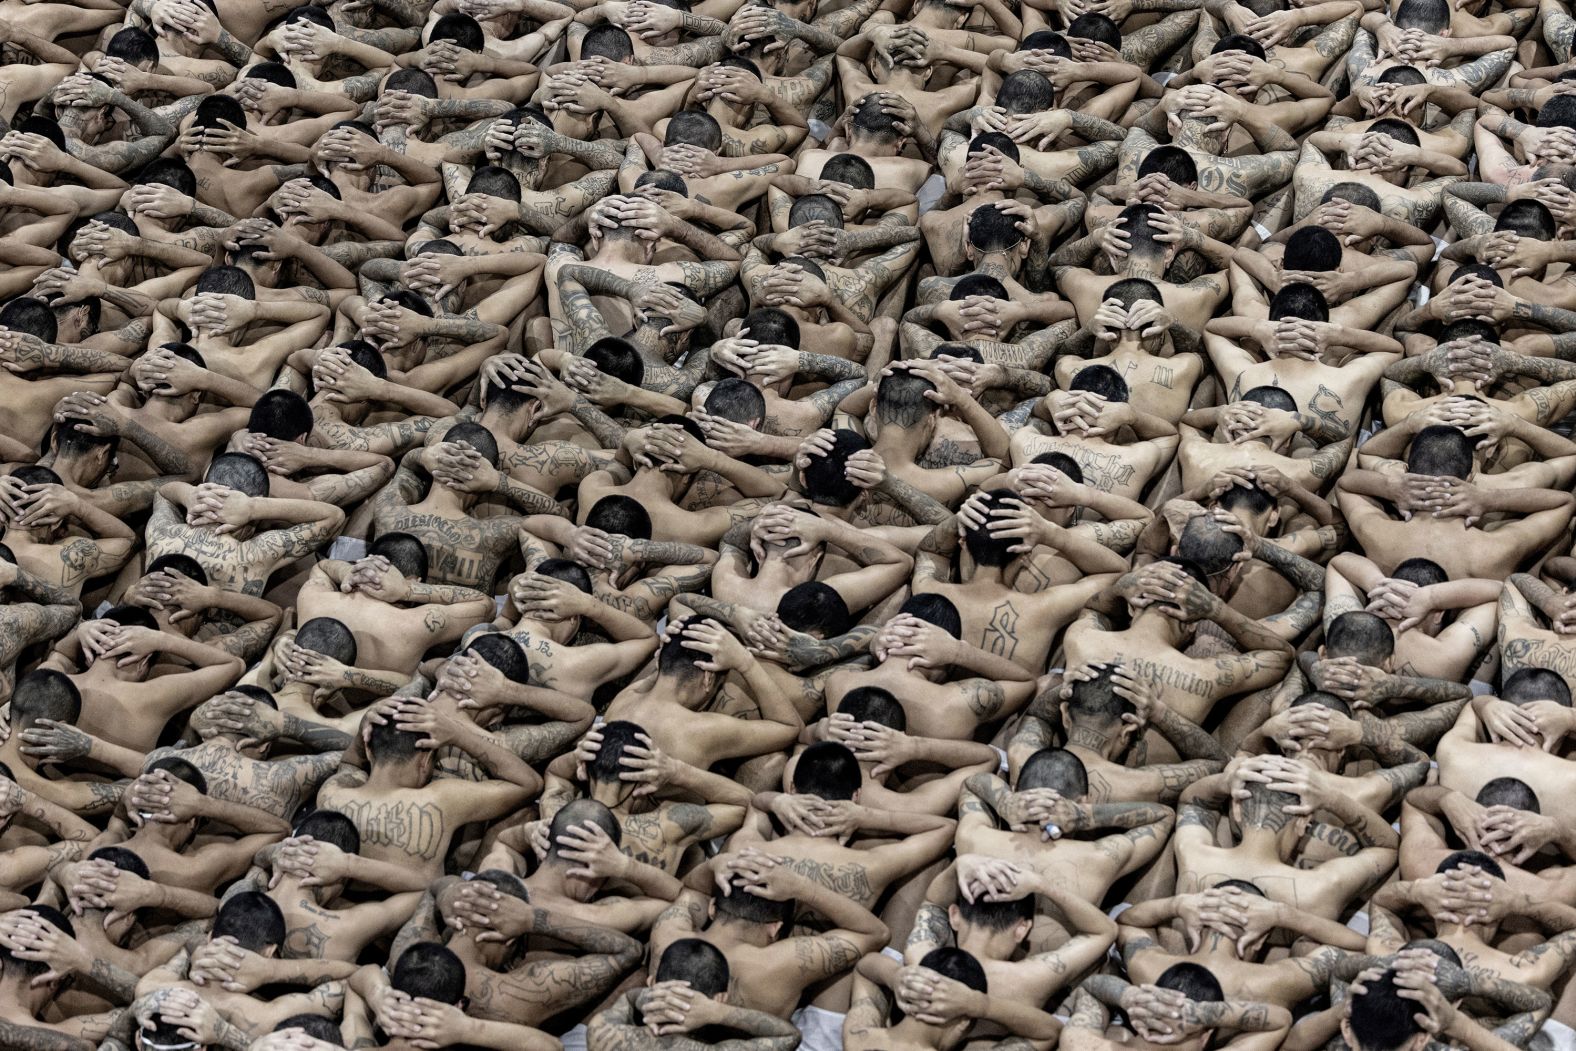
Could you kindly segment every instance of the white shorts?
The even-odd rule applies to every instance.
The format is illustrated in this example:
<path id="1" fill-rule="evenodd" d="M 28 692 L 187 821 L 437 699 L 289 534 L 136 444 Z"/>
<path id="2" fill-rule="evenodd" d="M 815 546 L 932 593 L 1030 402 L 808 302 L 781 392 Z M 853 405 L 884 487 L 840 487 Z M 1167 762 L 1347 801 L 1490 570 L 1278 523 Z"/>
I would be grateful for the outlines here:
<path id="1" fill-rule="evenodd" d="M 807 1006 L 799 1009 L 791 1016 L 791 1020 L 803 1035 L 799 1051 L 843 1051 L 843 1030 L 845 1015 L 812 1006 Z"/>
<path id="2" fill-rule="evenodd" d="M 1539 1032 L 1535 1034 L 1529 1046 L 1530 1051 L 1576 1051 L 1576 1030 L 1565 1024 L 1550 1018 L 1544 1023 Z"/>
<path id="3" fill-rule="evenodd" d="M 564 1051 L 587 1051 L 587 1026 L 583 1023 L 575 1026 L 562 1035 L 561 1040 Z"/>

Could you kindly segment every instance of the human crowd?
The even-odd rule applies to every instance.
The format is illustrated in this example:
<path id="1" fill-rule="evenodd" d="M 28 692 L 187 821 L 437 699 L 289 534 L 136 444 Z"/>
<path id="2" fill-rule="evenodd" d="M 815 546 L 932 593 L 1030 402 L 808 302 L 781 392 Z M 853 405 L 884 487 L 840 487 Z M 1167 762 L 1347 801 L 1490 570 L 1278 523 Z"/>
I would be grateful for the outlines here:
<path id="1" fill-rule="evenodd" d="M 1576 495 L 1576 20 L 1558 0 L 333 0 L 0 0 L 0 1051 L 694 1051 L 1516 1051 L 1576 1051 Z"/>

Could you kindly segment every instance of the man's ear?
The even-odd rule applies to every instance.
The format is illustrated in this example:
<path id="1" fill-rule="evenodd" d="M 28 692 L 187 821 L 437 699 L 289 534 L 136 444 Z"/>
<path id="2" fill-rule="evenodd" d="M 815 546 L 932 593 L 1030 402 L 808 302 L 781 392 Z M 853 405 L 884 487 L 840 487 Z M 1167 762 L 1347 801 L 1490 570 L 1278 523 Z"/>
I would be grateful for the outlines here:
<path id="1" fill-rule="evenodd" d="M 1032 919 L 1020 919 L 1015 924 L 1012 930 L 1015 942 L 1023 942 L 1028 936 L 1032 928 Z"/>
<path id="2" fill-rule="evenodd" d="M 774 942 L 777 938 L 783 925 L 782 921 L 777 921 L 768 925 L 770 934 L 770 940 Z"/>
<path id="3" fill-rule="evenodd" d="M 961 911 L 957 905 L 953 904 L 948 907 L 947 913 L 949 925 L 954 932 L 958 932 L 962 925 Z"/>
<path id="4" fill-rule="evenodd" d="M 1062 725 L 1064 731 L 1071 726 L 1070 713 L 1070 707 L 1068 702 L 1064 700 L 1060 702 L 1058 706 Z"/>

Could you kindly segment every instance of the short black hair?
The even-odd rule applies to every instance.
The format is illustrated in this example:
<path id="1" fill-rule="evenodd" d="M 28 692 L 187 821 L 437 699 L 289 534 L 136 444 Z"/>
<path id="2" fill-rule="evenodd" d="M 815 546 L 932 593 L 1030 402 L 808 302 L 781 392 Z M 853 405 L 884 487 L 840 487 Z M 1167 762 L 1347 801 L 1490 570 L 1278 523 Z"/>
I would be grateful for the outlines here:
<path id="1" fill-rule="evenodd" d="M 207 795 L 207 781 L 199 769 L 187 760 L 174 756 L 165 756 L 147 763 L 142 773 L 150 773 L 163 770 L 179 780 L 186 782 L 202 794 Z"/>
<path id="2" fill-rule="evenodd" d="M 1479 278 L 1497 287 L 1503 287 L 1503 280 L 1495 268 L 1486 264 L 1476 263 L 1470 263 L 1458 267 L 1451 275 L 1446 286 L 1471 277 Z"/>
<path id="3" fill-rule="evenodd" d="M 485 35 L 479 22 L 473 16 L 457 13 L 442 15 L 434 24 L 428 38 L 428 44 L 440 40 L 450 40 L 463 49 L 475 52 L 481 51 L 485 42 Z"/>
<path id="4" fill-rule="evenodd" d="M 963 920 L 972 925 L 995 931 L 1005 931 L 1020 922 L 1033 920 L 1035 912 L 1035 900 L 1033 894 L 1007 901 L 994 901 L 981 894 L 972 901 L 960 894 L 955 903 Z"/>
<path id="5" fill-rule="evenodd" d="M 935 384 L 919 372 L 906 369 L 898 369 L 881 377 L 877 385 L 875 397 L 876 417 L 883 426 L 904 427 L 917 426 L 937 412 L 937 404 L 926 396 L 936 390 Z"/>
<path id="6" fill-rule="evenodd" d="M 725 955 L 717 948 L 704 940 L 692 937 L 675 940 L 666 947 L 656 967 L 655 978 L 656 982 L 683 981 L 703 997 L 714 997 L 726 991 L 730 981 L 730 969 Z"/>
<path id="7" fill-rule="evenodd" d="M 836 637 L 848 631 L 852 625 L 852 616 L 846 602 L 836 589 L 821 581 L 806 581 L 792 587 L 781 596 L 776 607 L 777 615 L 786 627 L 799 632 L 820 632 L 824 638 Z"/>
<path id="8" fill-rule="evenodd" d="M 837 704 L 837 712 L 861 722 L 874 722 L 904 733 L 907 727 L 906 713 L 896 696 L 884 688 L 873 686 L 861 686 L 848 691 Z"/>
<path id="9" fill-rule="evenodd" d="M 987 204 L 974 209 L 967 221 L 967 239 L 969 244 L 982 253 L 992 253 L 1006 251 L 1022 243 L 1025 238 L 1024 233 L 1018 228 L 1019 218 L 995 204 Z"/>
<path id="10" fill-rule="evenodd" d="M 792 777 L 792 785 L 795 792 L 828 800 L 850 800 L 861 785 L 861 775 L 857 759 L 848 747 L 836 741 L 820 741 L 809 746 L 798 758 Z"/>
<path id="11" fill-rule="evenodd" d="M 1114 674 L 1110 667 L 1100 668 L 1093 677 L 1070 682 L 1066 701 L 1070 714 L 1079 722 L 1100 728 L 1109 727 L 1119 722 L 1124 715 L 1135 714 L 1136 710 L 1130 702 L 1116 693 Z"/>
<path id="12" fill-rule="evenodd" d="M 379 535 L 367 548 L 368 555 L 381 557 L 387 560 L 393 568 L 406 578 L 419 581 L 425 581 L 429 570 L 429 557 L 424 546 L 418 538 L 408 533 L 396 531 Z"/>
<path id="13" fill-rule="evenodd" d="M 251 277 L 243 270 L 234 266 L 217 266 L 206 269 L 198 278 L 193 287 L 194 294 L 211 293 L 233 296 L 250 301 L 256 298 L 255 285 Z"/>
<path id="14" fill-rule="evenodd" d="M 1059 471 L 1068 477 L 1072 482 L 1083 484 L 1084 477 L 1081 467 L 1071 456 L 1060 452 L 1046 452 L 1035 456 L 1029 463 L 1049 466 Z"/>
<path id="15" fill-rule="evenodd" d="M 1063 33 L 1048 30 L 1038 30 L 1026 36 L 1018 43 L 1018 52 L 1040 50 L 1049 52 L 1057 57 L 1071 58 L 1071 49 Z"/>
<path id="16" fill-rule="evenodd" d="M 739 877 L 735 876 L 729 879 L 729 892 L 725 893 L 722 888 L 713 885 L 712 899 L 718 918 L 728 918 L 745 922 L 759 924 L 785 923 L 793 916 L 794 906 L 793 901 L 775 901 L 758 895 L 739 882 Z"/>
<path id="17" fill-rule="evenodd" d="M 955 604 L 944 595 L 934 592 L 912 594 L 899 609 L 899 614 L 908 614 L 933 625 L 948 633 L 955 638 L 961 638 L 962 632 L 961 614 Z"/>
<path id="18" fill-rule="evenodd" d="M 1510 231 L 1520 236 L 1541 241 L 1553 240 L 1557 231 L 1557 224 L 1552 214 L 1543 203 L 1533 200 L 1521 200 L 1509 203 L 1502 209 L 1494 225 L 1494 231 Z"/>
<path id="19" fill-rule="evenodd" d="M 791 229 L 817 220 L 835 229 L 843 229 L 844 221 L 841 206 L 830 197 L 823 194 L 806 194 L 796 199 L 790 207 L 788 223 Z"/>
<path id="20" fill-rule="evenodd" d="M 521 201 L 522 191 L 518 178 L 509 170 L 496 165 L 485 165 L 475 170 L 466 186 L 465 193 L 470 194 L 476 193 L 516 202 Z"/>
<path id="21" fill-rule="evenodd" d="M 1190 1000 L 1197 1002 L 1218 1002 L 1226 999 L 1219 981 L 1211 971 L 1199 964 L 1185 961 L 1170 965 L 1157 979 L 1155 984 L 1160 988 L 1180 992 Z"/>
<path id="22" fill-rule="evenodd" d="M 322 654 L 347 666 L 355 666 L 358 654 L 358 648 L 354 634 L 342 621 L 329 617 L 316 617 L 305 622 L 296 632 L 295 643 L 296 647 Z"/>
<path id="23" fill-rule="evenodd" d="M 616 846 L 622 841 L 622 828 L 616 815 L 606 805 L 591 799 L 576 799 L 560 808 L 555 814 L 549 825 L 549 856 L 556 857 L 560 849 L 558 840 L 571 827 L 590 823 L 604 831 Z"/>
<path id="24" fill-rule="evenodd" d="M 851 122 L 851 132 L 856 131 L 883 141 L 893 141 L 900 137 L 896 125 L 897 121 L 895 116 L 884 111 L 879 93 L 871 92 L 858 101 Z"/>
<path id="25" fill-rule="evenodd" d="M 652 532 L 652 524 L 649 513 L 641 503 L 630 497 L 619 494 L 612 494 L 600 498 L 587 514 L 586 526 L 612 534 L 621 535 L 643 540 L 650 539 Z"/>
<path id="26" fill-rule="evenodd" d="M 582 60 L 602 56 L 616 63 L 633 56 L 634 51 L 631 37 L 624 29 L 603 21 L 591 27 L 582 38 L 580 51 Z"/>
<path id="27" fill-rule="evenodd" d="M 1540 801 L 1535 791 L 1525 781 L 1512 777 L 1499 777 L 1489 781 L 1481 787 L 1475 798 L 1477 804 L 1484 807 L 1505 806 L 1535 814 L 1541 813 Z"/>
<path id="28" fill-rule="evenodd" d="M 949 293 L 949 300 L 958 301 L 974 296 L 981 296 L 1004 301 L 1010 300 L 1010 296 L 1004 284 L 998 279 L 987 274 L 972 273 L 962 277 L 955 281 Z"/>
<path id="29" fill-rule="evenodd" d="M 241 79 L 256 79 L 283 87 L 293 89 L 297 87 L 297 82 L 292 72 L 282 63 L 275 61 L 263 61 L 255 63 L 242 72 Z"/>
<path id="30" fill-rule="evenodd" d="M 157 158 L 143 166 L 135 177 L 134 183 L 146 185 L 154 184 L 167 186 L 187 196 L 196 197 L 196 178 L 189 165 L 184 160 L 177 158 Z"/>
<path id="31" fill-rule="evenodd" d="M 1543 105 L 1537 113 L 1535 126 L 1541 128 L 1559 127 L 1576 128 L 1576 100 L 1562 95 L 1556 95 Z"/>
<path id="32" fill-rule="evenodd" d="M 1320 200 L 1320 204 L 1342 199 L 1350 204 L 1376 211 L 1380 209 L 1381 203 L 1376 191 L 1360 183 L 1347 181 L 1335 184 L 1325 191 Z"/>
<path id="33" fill-rule="evenodd" d="M 1337 269 L 1344 253 L 1339 238 L 1321 226 L 1306 226 L 1294 233 L 1286 242 L 1282 265 L 1285 270 L 1320 272 L 1331 272 Z"/>
<path id="34" fill-rule="evenodd" d="M 1180 147 L 1168 144 L 1155 147 L 1148 152 L 1139 166 L 1137 174 L 1139 179 L 1151 174 L 1163 174 L 1170 182 L 1184 186 L 1195 184 L 1198 179 L 1197 165 L 1190 154 Z"/>
<path id="35" fill-rule="evenodd" d="M 1003 79 L 996 96 L 996 105 L 1006 110 L 1009 115 L 1033 114 L 1043 112 L 1055 102 L 1055 88 L 1046 76 L 1035 70 L 1023 69 L 1012 73 Z"/>
<path id="36" fill-rule="evenodd" d="M 119 870 L 129 872 L 145 880 L 151 878 L 150 871 L 144 860 L 131 849 L 118 845 L 98 848 L 90 853 L 88 860 L 103 860 L 113 865 Z"/>
<path id="37" fill-rule="evenodd" d="M 859 497 L 863 490 L 847 479 L 845 473 L 848 459 L 853 453 L 871 448 L 870 443 L 864 436 L 850 429 L 840 428 L 833 432 L 833 447 L 824 455 L 810 454 L 808 464 L 801 472 L 806 495 L 814 502 L 835 507 L 847 507 Z"/>
<path id="38" fill-rule="evenodd" d="M 1429 34 L 1439 34 L 1451 24 L 1451 10 L 1447 0 L 1401 0 L 1397 7 L 1393 21 L 1396 27 L 1403 30 L 1417 29 Z"/>
<path id="39" fill-rule="evenodd" d="M 1466 479 L 1472 472 L 1474 443 L 1460 428 L 1442 425 L 1426 426 L 1414 436 L 1408 453 L 1407 470 L 1413 474 Z"/>
<path id="40" fill-rule="evenodd" d="M 1249 485 L 1235 484 L 1217 499 L 1217 506 L 1234 513 L 1240 512 L 1251 515 L 1264 514 L 1276 506 L 1275 498 L 1257 485 Z"/>
<path id="41" fill-rule="evenodd" d="M 205 473 L 203 481 L 225 486 L 249 497 L 265 497 L 269 490 L 269 479 L 266 469 L 260 460 L 250 454 L 234 452 L 225 452 L 215 457 Z"/>
<path id="42" fill-rule="evenodd" d="M 943 946 L 929 951 L 921 960 L 919 966 L 958 982 L 970 989 L 983 993 L 987 991 L 988 983 L 986 973 L 977 958 L 967 951 L 955 947 Z"/>
<path id="43" fill-rule="evenodd" d="M 1262 385 L 1251 389 L 1242 394 L 1239 400 L 1258 404 L 1265 407 L 1288 412 L 1298 412 L 1298 407 L 1294 396 L 1284 388 L 1270 385 Z"/>
<path id="44" fill-rule="evenodd" d="M 1497 861 L 1485 853 L 1474 850 L 1460 850 L 1450 854 L 1441 861 L 1435 870 L 1435 874 L 1443 874 L 1464 866 L 1471 866 L 1479 868 L 1492 877 L 1501 880 L 1505 878 L 1503 870 Z"/>
<path id="45" fill-rule="evenodd" d="M 1089 790 L 1087 768 L 1080 758 L 1070 751 L 1058 748 L 1043 748 L 1029 756 L 1020 769 L 1015 788 L 1020 791 L 1036 788 L 1051 789 L 1070 799 L 1080 799 L 1087 795 Z"/>
<path id="46" fill-rule="evenodd" d="M 593 586 L 588 572 L 585 567 L 571 560 L 563 558 L 550 558 L 538 563 L 535 569 L 536 573 L 566 582 L 586 594 L 592 594 Z"/>
<path id="47" fill-rule="evenodd" d="M 472 636 L 466 645 L 463 652 L 477 656 L 494 668 L 509 681 L 528 685 L 530 676 L 529 660 L 521 644 L 510 635 L 499 632 L 487 632 Z"/>
<path id="48" fill-rule="evenodd" d="M 243 891 L 225 899 L 215 916 L 209 937 L 216 939 L 227 936 L 234 938 L 242 948 L 255 953 L 261 953 L 268 948 L 282 946 L 286 933 L 285 919 L 279 906 L 267 894 L 256 891 Z"/>
<path id="49" fill-rule="evenodd" d="M 1387 969 L 1381 976 L 1363 983 L 1363 991 L 1352 995 L 1348 1001 L 1347 1020 L 1359 1051 L 1395 1051 L 1422 1032 L 1415 1020 L 1416 1002 L 1400 997 L 1394 969 Z"/>
<path id="50" fill-rule="evenodd" d="M 344 814 L 330 809 L 315 809 L 297 821 L 292 828 L 292 836 L 307 836 L 317 841 L 329 843 L 348 855 L 359 854 L 361 842 L 360 832 L 354 822 Z"/>
<path id="51" fill-rule="evenodd" d="M 1096 364 L 1083 367 L 1073 376 L 1068 386 L 1069 391 L 1085 391 L 1096 394 L 1111 402 L 1128 402 L 1130 395 L 1130 389 L 1127 383 L 1116 370 L 1107 365 Z"/>
<path id="52" fill-rule="evenodd" d="M 1321 291 L 1312 285 L 1304 282 L 1291 282 L 1284 285 L 1271 298 L 1268 310 L 1269 321 L 1277 321 L 1287 318 L 1324 322 L 1329 321 L 1329 308 L 1327 299 Z"/>
<path id="53" fill-rule="evenodd" d="M 681 679 L 692 679 L 701 673 L 694 662 L 709 660 L 709 656 L 703 651 L 693 647 L 684 637 L 683 632 L 693 625 L 705 623 L 720 627 L 717 621 L 709 617 L 691 616 L 680 620 L 670 628 L 669 636 L 662 642 L 658 652 L 658 673 L 671 675 Z"/>
<path id="54" fill-rule="evenodd" d="M 612 720 L 602 724 L 598 729 L 602 739 L 597 755 L 585 765 L 589 781 L 613 783 L 618 782 L 625 769 L 622 764 L 625 750 L 630 747 L 643 747 L 638 739 L 647 732 L 639 724 L 626 720 Z"/>
<path id="55" fill-rule="evenodd" d="M 1213 515 L 1198 514 L 1189 519 L 1177 537 L 1177 552 L 1179 556 L 1195 563 L 1209 576 L 1215 576 L 1230 568 L 1244 547 L 1240 535 L 1227 531 Z"/>
<path id="56" fill-rule="evenodd" d="M 118 31 L 111 37 L 105 47 L 104 53 L 106 57 L 117 58 L 134 65 L 142 63 L 157 63 L 159 56 L 157 41 L 150 32 L 137 27 L 129 26 Z"/>
<path id="57" fill-rule="evenodd" d="M 645 370 L 640 354 L 636 347 L 626 339 L 609 335 L 598 339 L 587 348 L 585 356 L 599 371 L 635 387 L 642 386 Z"/>
<path id="58" fill-rule="evenodd" d="M 499 461 L 499 450 L 496 438 L 488 428 L 478 423 L 467 421 L 455 424 L 444 433 L 443 441 L 463 443 L 481 455 L 486 462 L 496 468 Z"/>
<path id="59" fill-rule="evenodd" d="M 754 385 L 739 377 L 729 376 L 716 382 L 704 401 L 703 409 L 707 414 L 746 425 L 764 419 L 766 406 L 764 395 Z"/>
<path id="60" fill-rule="evenodd" d="M 245 112 L 239 101 L 230 96 L 219 94 L 209 94 L 203 98 L 194 111 L 190 129 L 221 129 L 221 122 L 226 122 L 240 128 L 245 128 L 247 123 Z"/>
<path id="61" fill-rule="evenodd" d="M 1499 694 L 1499 698 L 1518 705 L 1537 701 L 1548 700 L 1565 707 L 1572 707 L 1572 697 L 1570 687 L 1562 676 L 1552 670 L 1540 668 L 1522 668 L 1504 677 Z"/>
<path id="62" fill-rule="evenodd" d="M 1420 140 L 1415 129 L 1399 118 L 1387 117 L 1374 122 L 1369 126 L 1368 133 L 1377 133 L 1409 146 L 1416 146 L 1420 144 Z"/>
<path id="63" fill-rule="evenodd" d="M 662 190 L 673 192 L 685 197 L 689 197 L 689 188 L 683 177 L 674 172 L 664 169 L 658 169 L 644 172 L 635 180 L 635 190 L 650 185 Z"/>
<path id="64" fill-rule="evenodd" d="M 464 964 L 452 950 L 436 942 L 418 942 L 406 948 L 393 968 L 389 983 L 393 988 L 414 998 L 424 998 L 456 1006 L 464 997 L 466 974 Z"/>
<path id="65" fill-rule="evenodd" d="M 1011 489 L 1000 488 L 984 492 L 986 522 L 980 525 L 965 527 L 963 539 L 965 548 L 977 566 L 1000 567 L 1008 565 L 1017 556 L 1013 549 L 1019 542 L 1017 538 L 998 535 L 991 528 L 989 516 L 995 509 L 1006 506 L 1004 501 L 1017 499 L 1017 494 Z"/>
<path id="66" fill-rule="evenodd" d="M 12 299 L 0 308 L 0 328 L 32 335 L 47 343 L 55 342 L 57 334 L 57 322 L 54 314 L 48 303 L 41 299 L 23 296 Z"/>
<path id="67" fill-rule="evenodd" d="M 308 1036 L 340 1047 L 345 1043 L 340 1025 L 325 1016 L 306 1014 L 299 1014 L 284 1019 L 274 1027 L 274 1032 L 280 1032 L 291 1029 L 300 1029 Z"/>
<path id="68" fill-rule="evenodd" d="M 1211 51 L 1211 55 L 1229 52 L 1241 52 L 1246 53 L 1260 60 L 1267 60 L 1267 55 L 1265 49 L 1259 42 L 1248 36 L 1238 33 L 1232 33 L 1220 38 Z"/>
<path id="69" fill-rule="evenodd" d="M 875 178 L 873 169 L 867 160 L 855 154 L 845 152 L 836 155 L 827 160 L 823 166 L 820 175 L 821 180 L 840 182 L 858 189 L 873 189 L 875 185 Z"/>
<path id="70" fill-rule="evenodd" d="M 108 609 L 101 615 L 101 619 L 109 620 L 124 627 L 138 627 L 153 631 L 159 630 L 158 624 L 152 613 L 143 607 L 124 604 L 119 604 Z"/>
<path id="71" fill-rule="evenodd" d="M 422 97 L 436 99 L 438 95 L 436 82 L 432 76 L 425 71 L 418 68 L 411 67 L 396 70 L 388 75 L 383 84 L 383 91 L 402 91 Z M 358 122 L 349 122 L 358 128 L 375 137 L 375 133 L 365 125 Z M 335 124 L 336 129 L 343 124 Z"/>
<path id="72" fill-rule="evenodd" d="M 62 672 L 51 669 L 35 669 L 17 679 L 10 701 L 9 718 L 13 731 L 19 732 L 30 728 L 41 719 L 74 726 L 81 713 L 81 694 L 76 685 Z"/>
<path id="73" fill-rule="evenodd" d="M 1420 70 L 1410 65 L 1397 65 L 1384 70 L 1376 80 L 1377 84 L 1391 84 L 1404 87 L 1421 85 L 1426 83 L 1426 75 Z"/>
<path id="74" fill-rule="evenodd" d="M 14 974 L 27 984 L 49 972 L 49 964 L 40 960 L 25 960 L 18 957 L 8 948 L 0 947 L 0 971 L 8 975 Z M 58 909 L 52 906 L 39 904 L 28 904 L 25 909 L 70 937 L 75 938 L 75 929 L 69 918 Z"/>
<path id="75" fill-rule="evenodd" d="M 1114 20 L 1103 14 L 1091 12 L 1077 17 L 1066 26 L 1065 36 L 1086 39 L 1105 44 L 1116 50 L 1120 51 L 1123 41 L 1120 29 Z"/>
<path id="76" fill-rule="evenodd" d="M 1360 610 L 1350 610 L 1332 619 L 1326 629 L 1325 648 L 1327 657 L 1353 657 L 1363 664 L 1376 666 L 1394 653 L 1394 634 L 1388 622 L 1377 615 Z"/>
<path id="77" fill-rule="evenodd" d="M 1422 557 L 1413 557 L 1405 560 L 1396 566 L 1389 576 L 1423 587 L 1444 583 L 1450 579 L 1447 573 L 1437 562 Z"/>
<path id="78" fill-rule="evenodd" d="M 759 343 L 785 346 L 797 350 L 800 346 L 800 328 L 796 320 L 784 311 L 774 307 L 762 307 L 751 311 L 745 316 L 741 328 L 749 332 L 749 337 Z"/>
<path id="79" fill-rule="evenodd" d="M 284 388 L 274 388 L 261 395 L 251 409 L 246 430 L 280 440 L 293 441 L 309 433 L 314 425 L 312 411 L 306 400 L 295 392 Z"/>
<path id="80" fill-rule="evenodd" d="M 674 114 L 669 120 L 664 133 L 663 145 L 691 144 L 710 151 L 716 151 L 722 146 L 723 136 L 719 122 L 704 110 L 684 109 Z"/>

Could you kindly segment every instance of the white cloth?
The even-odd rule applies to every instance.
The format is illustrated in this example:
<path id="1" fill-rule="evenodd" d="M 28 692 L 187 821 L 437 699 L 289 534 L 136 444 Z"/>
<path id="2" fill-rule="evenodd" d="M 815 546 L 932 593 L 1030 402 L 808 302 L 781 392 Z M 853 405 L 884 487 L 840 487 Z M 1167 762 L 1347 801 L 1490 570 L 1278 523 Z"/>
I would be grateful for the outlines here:
<path id="1" fill-rule="evenodd" d="M 561 1038 L 561 1042 L 565 1051 L 586 1051 L 588 1045 L 587 1026 L 583 1023 L 577 1025 L 563 1034 Z"/>
<path id="2" fill-rule="evenodd" d="M 934 173 L 928 177 L 920 187 L 916 195 L 920 214 L 926 213 L 935 207 L 945 194 L 945 179 L 938 173 Z"/>
<path id="3" fill-rule="evenodd" d="M 890 946 L 886 946 L 881 949 L 882 955 L 886 956 L 900 963 L 904 962 L 904 957 L 902 952 Z"/>
<path id="4" fill-rule="evenodd" d="M 365 557 L 368 546 L 365 540 L 357 538 L 340 536 L 336 538 L 331 545 L 329 551 L 329 557 L 335 560 L 353 562 Z"/>
<path id="5" fill-rule="evenodd" d="M 799 1051 L 843 1051 L 843 1028 L 845 1015 L 813 1006 L 805 1006 L 794 1012 L 790 1019 L 803 1035 Z"/>
<path id="6" fill-rule="evenodd" d="M 1565 1024 L 1550 1018 L 1543 1025 L 1530 1044 L 1529 1051 L 1576 1051 L 1576 1030 Z"/>

